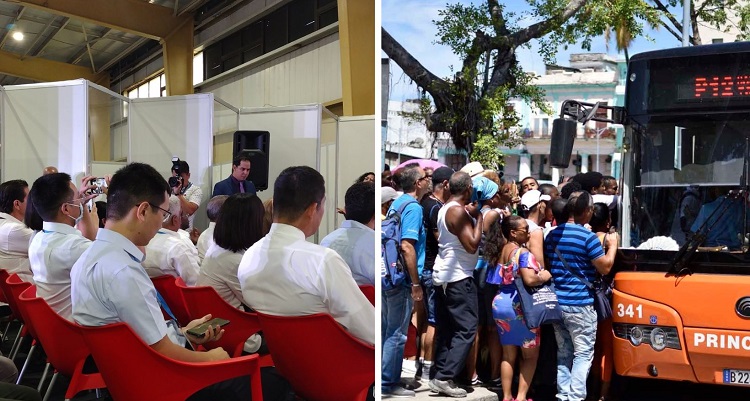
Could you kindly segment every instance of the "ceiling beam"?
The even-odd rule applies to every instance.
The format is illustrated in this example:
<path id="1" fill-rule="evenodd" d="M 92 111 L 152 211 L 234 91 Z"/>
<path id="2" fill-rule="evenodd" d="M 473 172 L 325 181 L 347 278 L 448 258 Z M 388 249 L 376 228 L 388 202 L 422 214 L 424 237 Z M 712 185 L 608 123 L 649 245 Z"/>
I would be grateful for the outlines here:
<path id="1" fill-rule="evenodd" d="M 25 6 L 68 17 L 85 21 L 157 40 L 165 38 L 188 20 L 192 20 L 192 14 L 174 17 L 172 9 L 139 0 L 114 0 L 102 1 L 80 0 L 9 0 L 9 2 L 21 4 Z"/>
<path id="2" fill-rule="evenodd" d="M 0 74 L 4 74 L 36 81 L 45 82 L 69 80 L 81 78 L 97 83 L 109 78 L 106 73 L 94 73 L 88 68 L 40 58 L 31 58 L 21 59 L 18 55 L 0 50 Z"/>
<path id="3" fill-rule="evenodd" d="M 62 19 L 59 26 L 52 32 L 41 42 L 39 44 L 36 50 L 32 49 L 31 57 L 37 56 L 42 53 L 47 46 L 58 33 L 67 25 L 71 18 L 66 17 L 62 17 Z"/>

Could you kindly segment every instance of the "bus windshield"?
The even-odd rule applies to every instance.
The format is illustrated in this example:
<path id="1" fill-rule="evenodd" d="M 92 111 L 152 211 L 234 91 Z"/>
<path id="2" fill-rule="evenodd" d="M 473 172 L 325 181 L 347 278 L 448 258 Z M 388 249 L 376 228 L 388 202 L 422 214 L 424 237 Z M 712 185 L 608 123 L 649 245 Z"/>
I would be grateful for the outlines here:
<path id="1" fill-rule="evenodd" d="M 696 232 L 702 230 L 708 234 L 700 246 L 719 251 L 741 251 L 746 244 L 747 222 L 749 216 L 746 199 L 738 192 L 744 181 L 743 172 L 750 133 L 750 121 L 747 113 L 697 113 L 668 114 L 632 116 L 630 131 L 632 162 L 625 176 L 632 191 L 629 197 L 629 213 L 623 216 L 623 223 L 629 225 L 629 241 L 622 246 L 648 248 L 644 243 L 655 236 L 669 237 L 680 246 Z"/>

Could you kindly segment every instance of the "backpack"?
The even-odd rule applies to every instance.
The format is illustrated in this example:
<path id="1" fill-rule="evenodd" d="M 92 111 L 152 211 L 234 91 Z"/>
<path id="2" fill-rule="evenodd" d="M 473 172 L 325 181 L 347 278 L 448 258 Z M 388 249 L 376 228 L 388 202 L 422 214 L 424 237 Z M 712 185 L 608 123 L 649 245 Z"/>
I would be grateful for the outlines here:
<path id="1" fill-rule="evenodd" d="M 381 277 L 383 289 L 388 290 L 402 286 L 408 277 L 408 273 L 405 268 L 405 264 L 400 246 L 401 240 L 401 217 L 406 207 L 412 203 L 417 203 L 413 199 L 401 205 L 398 210 L 392 209 L 381 223 Z"/>

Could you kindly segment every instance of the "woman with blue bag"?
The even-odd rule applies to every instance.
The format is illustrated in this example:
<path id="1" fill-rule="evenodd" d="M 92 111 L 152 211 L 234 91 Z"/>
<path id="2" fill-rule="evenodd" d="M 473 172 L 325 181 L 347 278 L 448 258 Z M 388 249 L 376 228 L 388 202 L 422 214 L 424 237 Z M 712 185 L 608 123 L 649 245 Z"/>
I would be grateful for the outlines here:
<path id="1" fill-rule="evenodd" d="M 512 400 L 527 401 L 526 396 L 536 368 L 539 351 L 539 328 L 529 329 L 525 321 L 515 280 L 520 278 L 527 287 L 538 287 L 552 278 L 549 271 L 543 270 L 533 254 L 524 247 L 529 238 L 529 229 L 528 222 L 520 216 L 509 216 L 500 223 L 493 224 L 488 235 L 484 255 L 490 265 L 487 275 L 487 283 L 498 284 L 499 288 L 492 305 L 493 317 L 497 325 L 502 347 L 501 375 L 504 401 Z M 515 399 L 512 395 L 513 368 L 520 348 L 522 356 L 517 394 Z"/>

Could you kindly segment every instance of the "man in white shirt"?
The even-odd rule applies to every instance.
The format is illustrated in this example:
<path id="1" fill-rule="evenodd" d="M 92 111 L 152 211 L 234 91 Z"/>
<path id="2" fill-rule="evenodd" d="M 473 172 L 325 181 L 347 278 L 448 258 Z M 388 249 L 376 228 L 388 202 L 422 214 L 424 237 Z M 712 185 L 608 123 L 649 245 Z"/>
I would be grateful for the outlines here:
<path id="1" fill-rule="evenodd" d="M 352 185 L 345 194 L 345 212 L 346 220 L 342 222 L 341 227 L 327 235 L 319 244 L 335 251 L 344 259 L 349 267 L 355 280 L 358 285 L 375 285 L 375 253 L 373 244 L 375 243 L 375 193 L 374 182 L 363 182 Z"/>
<path id="2" fill-rule="evenodd" d="M 334 251 L 306 241 L 306 237 L 313 235 L 318 229 L 324 213 L 325 197 L 325 183 L 320 173 L 306 165 L 284 169 L 275 181 L 273 199 L 273 222 L 269 234 L 249 248 L 243 257 L 238 270 L 238 276 L 245 304 L 262 313 L 283 316 L 302 316 L 326 312 L 356 337 L 370 344 L 375 342 L 374 308 L 359 289 L 345 261 Z"/>
<path id="3" fill-rule="evenodd" d="M 149 277 L 156 277 L 164 275 L 170 275 L 182 278 L 187 285 L 194 286 L 198 276 L 199 266 L 197 249 L 191 242 L 178 232 L 181 222 L 181 210 L 180 202 L 172 197 L 169 201 L 169 208 L 170 218 L 163 223 L 161 228 L 146 246 L 146 257 L 142 264 Z"/>
<path id="4" fill-rule="evenodd" d="M 188 231 L 192 231 L 195 214 L 199 207 L 202 200 L 202 189 L 197 185 L 195 185 L 189 181 L 190 177 L 190 171 L 188 163 L 184 161 L 173 162 L 171 170 L 173 177 L 180 177 L 176 181 L 178 185 L 173 187 L 171 198 L 178 200 L 182 210 L 188 217 L 189 221 L 189 226 Z"/>
<path id="5" fill-rule="evenodd" d="M 229 358 L 227 352 L 220 347 L 204 352 L 193 351 L 176 342 L 184 343 L 186 338 L 196 345 L 220 338 L 223 334 L 223 329 L 210 327 L 201 339 L 186 333 L 186 329 L 194 327 L 210 319 L 211 315 L 191 321 L 184 329 L 165 322 L 157 299 L 157 292 L 140 263 L 144 256 L 139 248 L 147 245 L 165 221 L 170 219 L 168 194 L 170 189 L 163 177 L 151 166 L 139 163 L 131 163 L 117 172 L 112 179 L 109 189 L 107 222 L 104 229 L 98 231 L 96 239 L 73 266 L 71 274 L 72 284 L 71 295 L 74 321 L 85 326 L 99 326 L 122 322 L 127 323 L 143 341 L 155 351 L 178 361 L 193 362 L 224 360 Z M 191 396 L 188 400 L 239 399 L 250 399 L 249 380 L 245 377 L 228 380 L 208 387 Z M 233 397 L 225 397 L 228 391 Z"/>
<path id="6" fill-rule="evenodd" d="M 23 223 L 29 190 L 27 181 L 21 180 L 11 180 L 0 184 L 0 266 L 10 274 L 17 273 L 21 279 L 27 282 L 32 282 L 33 275 L 29 267 L 28 250 L 33 231 Z"/>
<path id="7" fill-rule="evenodd" d="M 86 200 L 94 195 L 83 197 L 73 184 L 69 175 L 65 173 L 53 173 L 42 176 L 35 181 L 29 193 L 29 200 L 43 221 L 43 230 L 35 235 L 29 247 L 29 256 L 30 266 L 34 276 L 34 282 L 37 287 L 37 296 L 44 298 L 53 310 L 66 319 L 72 319 L 70 292 L 71 285 L 70 272 L 73 265 L 90 245 L 92 241 L 84 237 L 75 227 L 88 214 L 87 222 L 94 227 L 89 231 L 95 234 L 97 226 L 96 209 L 90 211 L 85 205 Z"/>
<path id="8" fill-rule="evenodd" d="M 202 265 L 205 256 L 208 250 L 214 242 L 213 236 L 216 223 L 221 208 L 224 202 L 229 197 L 226 195 L 218 195 L 211 198 L 207 204 L 206 209 L 207 216 L 209 220 L 209 225 L 207 229 L 203 231 L 199 237 L 196 245 L 197 247 L 199 262 Z"/>

